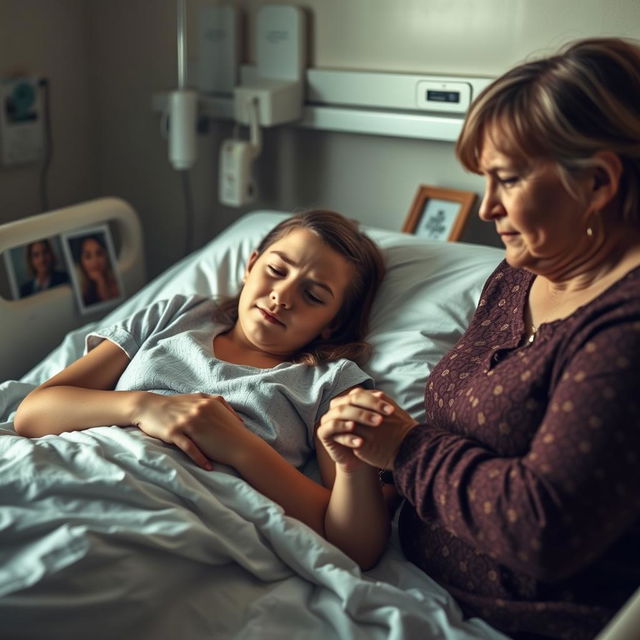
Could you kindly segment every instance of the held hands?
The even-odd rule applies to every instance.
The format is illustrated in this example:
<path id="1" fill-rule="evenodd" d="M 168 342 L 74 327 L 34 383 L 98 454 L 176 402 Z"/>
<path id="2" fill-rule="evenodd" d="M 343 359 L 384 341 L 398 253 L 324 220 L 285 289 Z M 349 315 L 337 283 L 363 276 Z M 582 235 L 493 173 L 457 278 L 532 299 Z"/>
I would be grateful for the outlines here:
<path id="1" fill-rule="evenodd" d="M 238 447 L 238 440 L 244 438 L 249 433 L 241 419 L 222 397 L 202 393 L 175 395 L 168 396 L 145 392 L 140 395 L 133 423 L 148 435 L 178 447 L 199 466 L 208 470 L 213 469 L 210 459 L 233 466 L 232 454 Z"/>
<path id="2" fill-rule="evenodd" d="M 388 396 L 382 392 L 355 388 L 348 393 L 335 399 L 331 402 L 329 411 L 322 417 L 318 431 L 318 437 L 336 463 L 353 467 L 356 459 L 378 468 L 391 469 L 401 443 L 408 432 L 418 424 L 409 414 L 402 409 Z"/>

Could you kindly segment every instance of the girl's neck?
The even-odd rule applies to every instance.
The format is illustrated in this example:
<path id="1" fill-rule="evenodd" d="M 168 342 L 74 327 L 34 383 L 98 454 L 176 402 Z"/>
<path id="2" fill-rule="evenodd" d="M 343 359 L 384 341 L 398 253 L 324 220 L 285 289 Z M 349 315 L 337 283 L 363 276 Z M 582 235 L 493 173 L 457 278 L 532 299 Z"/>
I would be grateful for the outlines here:
<path id="1" fill-rule="evenodd" d="M 216 358 L 230 363 L 258 368 L 272 368 L 284 362 L 288 362 L 288 359 L 255 349 L 239 343 L 233 339 L 232 330 L 219 334 L 213 339 L 213 351 Z"/>

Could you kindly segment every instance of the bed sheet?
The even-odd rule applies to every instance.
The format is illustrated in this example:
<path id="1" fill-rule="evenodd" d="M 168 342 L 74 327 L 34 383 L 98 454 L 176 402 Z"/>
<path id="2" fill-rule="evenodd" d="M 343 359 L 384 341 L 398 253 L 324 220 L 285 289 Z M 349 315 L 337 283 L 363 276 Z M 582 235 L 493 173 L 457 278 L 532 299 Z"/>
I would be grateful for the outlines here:
<path id="1" fill-rule="evenodd" d="M 451 640 L 499 640 L 505 637 L 478 619 L 464 619 L 450 595 L 404 559 L 395 539 L 376 568 L 363 574 L 351 560 L 304 525 L 284 515 L 281 509 L 227 469 L 206 472 L 185 461 L 182 453 L 133 429 L 103 427 L 32 440 L 16 436 L 10 423 L 17 405 L 29 390 L 82 353 L 85 334 L 96 325 L 92 323 L 68 335 L 62 344 L 22 379 L 0 384 L 0 593 L 3 638 L 39 638 L 215 638 L 441 638 Z M 376 349 L 368 367 L 382 387 L 401 398 L 418 416 L 427 372 L 465 327 L 484 280 L 499 259 L 498 251 L 461 245 L 428 245 L 416 238 L 372 229 L 370 233 L 386 250 L 390 269 L 373 313 L 371 341 Z M 283 217 L 281 213 L 265 212 L 246 216 L 211 243 L 172 268 L 106 317 L 105 324 L 126 316 L 135 309 L 174 292 L 224 294 L 236 290 L 246 258 L 265 230 Z"/>

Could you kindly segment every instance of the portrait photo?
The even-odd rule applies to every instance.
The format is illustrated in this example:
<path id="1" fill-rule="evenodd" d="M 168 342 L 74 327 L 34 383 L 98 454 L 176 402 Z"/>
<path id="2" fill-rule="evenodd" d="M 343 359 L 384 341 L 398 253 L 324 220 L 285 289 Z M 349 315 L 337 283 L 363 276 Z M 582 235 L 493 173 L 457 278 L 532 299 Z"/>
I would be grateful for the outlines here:
<path id="1" fill-rule="evenodd" d="M 3 253 L 12 299 L 24 298 L 70 282 L 70 276 L 64 262 L 59 237 L 52 237 L 40 239 L 19 247 L 12 248 Z"/>
<path id="2" fill-rule="evenodd" d="M 102 225 L 91 228 L 87 228 L 62 235 L 62 244 L 71 276 L 72 283 L 78 304 L 81 313 L 88 313 L 112 307 L 123 300 L 124 294 L 121 277 L 117 265 L 112 239 L 108 225 Z"/>
<path id="3" fill-rule="evenodd" d="M 423 185 L 420 185 L 413 200 L 411 208 L 402 228 L 402 231 L 420 236 L 430 240 L 455 242 L 460 240 L 472 207 L 476 199 L 476 193 Z"/>

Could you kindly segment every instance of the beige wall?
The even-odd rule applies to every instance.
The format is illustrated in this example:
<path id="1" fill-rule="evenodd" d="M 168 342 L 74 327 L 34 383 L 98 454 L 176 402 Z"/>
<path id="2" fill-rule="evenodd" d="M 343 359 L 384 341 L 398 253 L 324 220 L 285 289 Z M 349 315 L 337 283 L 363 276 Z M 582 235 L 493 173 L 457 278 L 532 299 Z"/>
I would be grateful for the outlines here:
<path id="1" fill-rule="evenodd" d="M 92 195 L 113 194 L 129 199 L 142 215 L 147 240 L 149 272 L 155 274 L 182 255 L 185 228 L 184 205 L 180 176 L 169 167 L 157 115 L 151 111 L 151 95 L 176 85 L 175 0 L 0 0 L 0 73 L 17 63 L 52 74 L 75 98 L 58 104 L 57 126 L 60 154 L 53 169 L 52 205 L 60 205 Z M 302 0 L 291 2 L 305 8 L 309 21 L 309 65 L 317 67 L 431 73 L 494 75 L 530 55 L 552 50 L 567 40 L 590 35 L 619 35 L 640 38 L 640 1 L 634 0 Z M 254 206 L 290 209 L 312 206 L 332 207 L 376 226 L 399 229 L 419 183 L 482 191 L 481 180 L 462 171 L 453 157 L 453 144 L 281 128 L 265 133 L 265 149 L 256 168 L 261 199 Z M 198 163 L 191 176 L 196 212 L 197 241 L 200 245 L 243 212 L 217 204 L 217 157 L 220 141 L 232 133 L 229 123 L 212 122 L 209 133 L 200 137 Z M 0 208 L 5 219 L 31 213 L 37 205 L 31 184 L 37 180 L 33 170 L 0 170 Z M 246 15 L 244 62 L 253 62 L 253 24 L 261 0 L 237 0 Z M 474 220 L 465 232 L 465 240 L 494 242 L 492 231 Z M 190 35 L 193 31 L 198 9 L 207 0 L 188 0 Z M 198 64 L 194 40 L 190 40 L 190 63 Z M 22 33 L 7 44 L 6 38 L 15 31 Z M 80 126 L 68 126 L 72 113 Z"/>
<path id="2" fill-rule="evenodd" d="M 54 154 L 49 172 L 48 189 L 50 207 L 61 206 L 94 196 L 97 186 L 97 150 L 93 134 L 93 111 L 90 104 L 89 77 L 89 44 L 87 36 L 87 4 L 85 0 L 0 0 L 0 78 L 18 74 L 37 75 L 49 79 L 51 93 L 51 112 Z M 43 209 L 40 194 L 40 165 L 24 165 L 17 167 L 0 167 L 0 223 L 39 212 Z"/>

